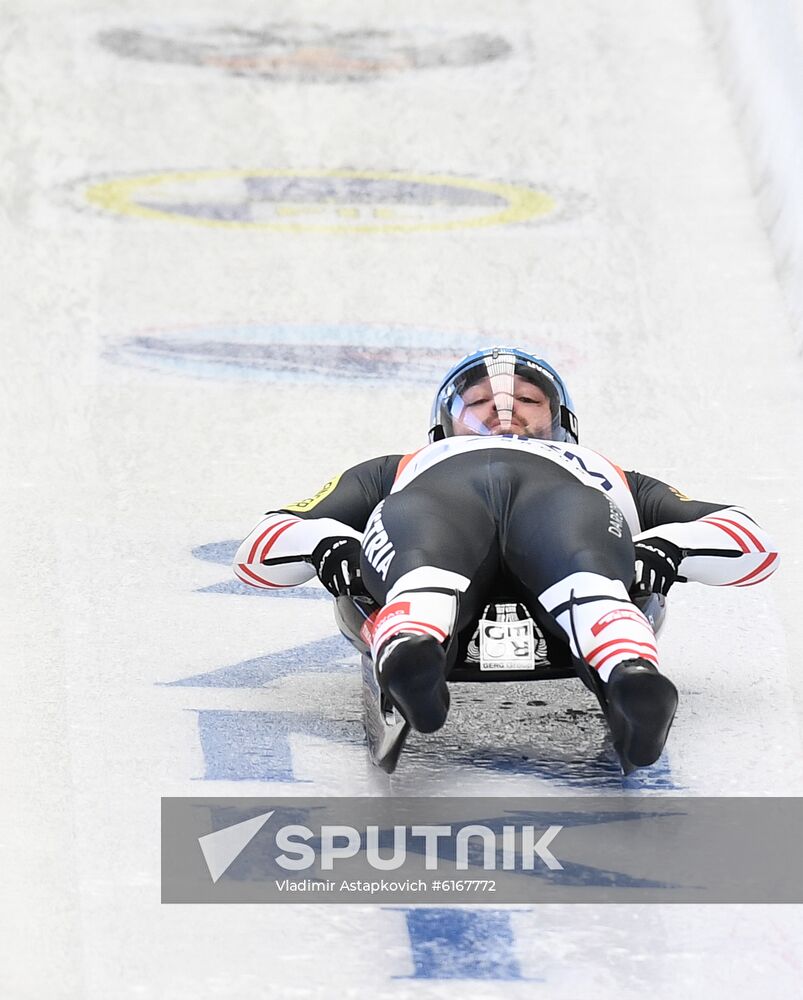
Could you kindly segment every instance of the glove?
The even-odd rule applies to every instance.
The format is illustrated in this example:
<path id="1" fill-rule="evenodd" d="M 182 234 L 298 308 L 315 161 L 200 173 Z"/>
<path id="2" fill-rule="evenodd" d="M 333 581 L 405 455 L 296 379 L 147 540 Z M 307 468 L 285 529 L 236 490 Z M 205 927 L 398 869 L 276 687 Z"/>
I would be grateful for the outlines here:
<path id="1" fill-rule="evenodd" d="M 328 537 L 319 542 L 313 551 L 311 559 L 318 577 L 325 588 L 334 596 L 361 596 L 368 595 L 362 580 L 360 565 L 361 545 L 359 540 L 349 537 L 344 538 Z"/>
<path id="2" fill-rule="evenodd" d="M 648 590 L 654 593 L 666 595 L 675 582 L 685 582 L 685 578 L 678 576 L 679 566 L 686 553 L 673 543 L 660 538 L 653 537 L 634 542 L 636 573 L 634 587 Z"/>

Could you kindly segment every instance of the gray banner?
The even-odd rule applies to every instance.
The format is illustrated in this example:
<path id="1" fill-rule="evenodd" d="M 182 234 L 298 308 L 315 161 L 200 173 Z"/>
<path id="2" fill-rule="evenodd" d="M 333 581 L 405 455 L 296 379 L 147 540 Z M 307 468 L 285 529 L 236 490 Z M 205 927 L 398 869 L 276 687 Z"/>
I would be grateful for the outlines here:
<path id="1" fill-rule="evenodd" d="M 803 902 L 803 798 L 687 798 L 623 797 L 521 798 L 166 798 L 162 799 L 162 902 L 382 903 L 683 902 Z"/>

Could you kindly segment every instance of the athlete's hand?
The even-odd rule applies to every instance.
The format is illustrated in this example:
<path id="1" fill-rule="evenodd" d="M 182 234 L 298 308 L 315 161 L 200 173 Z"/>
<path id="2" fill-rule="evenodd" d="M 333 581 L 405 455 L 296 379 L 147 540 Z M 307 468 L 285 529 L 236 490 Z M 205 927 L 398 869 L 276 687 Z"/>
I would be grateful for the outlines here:
<path id="1" fill-rule="evenodd" d="M 360 565 L 361 545 L 359 540 L 349 537 L 344 538 L 330 537 L 319 542 L 312 554 L 312 561 L 319 579 L 325 588 L 334 596 L 363 596 L 367 593 L 362 580 Z"/>
<path id="2" fill-rule="evenodd" d="M 673 543 L 660 538 L 653 537 L 634 542 L 636 575 L 635 586 L 660 594 L 666 595 L 674 583 L 686 580 L 678 575 L 679 566 L 684 556 L 683 551 Z"/>

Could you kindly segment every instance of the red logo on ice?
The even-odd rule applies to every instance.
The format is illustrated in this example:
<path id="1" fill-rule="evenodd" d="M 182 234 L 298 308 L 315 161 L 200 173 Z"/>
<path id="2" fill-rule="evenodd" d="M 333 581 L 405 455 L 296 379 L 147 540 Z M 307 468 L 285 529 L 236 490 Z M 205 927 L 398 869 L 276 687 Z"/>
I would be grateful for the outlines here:
<path id="1" fill-rule="evenodd" d="M 596 636 L 609 625 L 620 620 L 631 620 L 643 625 L 649 627 L 646 619 L 642 613 L 635 609 L 617 609 L 606 614 L 599 619 L 591 628 L 592 635 Z"/>

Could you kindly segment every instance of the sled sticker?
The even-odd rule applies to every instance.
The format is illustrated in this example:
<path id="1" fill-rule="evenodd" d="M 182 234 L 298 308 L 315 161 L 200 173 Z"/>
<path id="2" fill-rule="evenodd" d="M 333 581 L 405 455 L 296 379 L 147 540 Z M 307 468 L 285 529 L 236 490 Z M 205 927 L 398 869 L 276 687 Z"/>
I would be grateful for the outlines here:
<path id="1" fill-rule="evenodd" d="M 480 648 L 480 671 L 535 670 L 535 647 L 532 620 L 502 621 L 482 619 L 479 626 Z"/>

